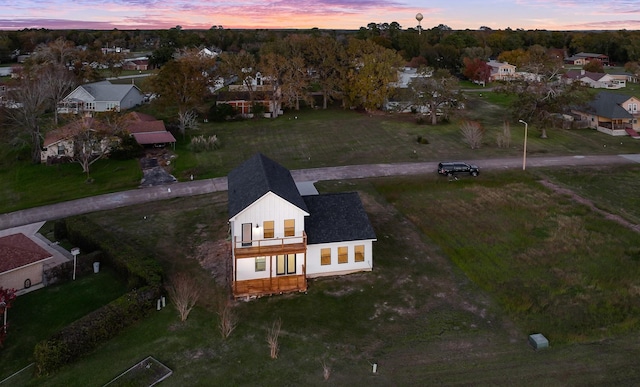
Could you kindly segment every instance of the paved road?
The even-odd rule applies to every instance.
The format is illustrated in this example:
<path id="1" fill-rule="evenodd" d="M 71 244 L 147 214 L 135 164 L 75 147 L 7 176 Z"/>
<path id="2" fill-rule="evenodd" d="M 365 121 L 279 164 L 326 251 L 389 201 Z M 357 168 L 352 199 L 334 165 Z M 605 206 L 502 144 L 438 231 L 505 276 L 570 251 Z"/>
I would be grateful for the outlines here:
<path id="1" fill-rule="evenodd" d="M 169 185 L 132 190 L 96 196 L 8 213 L 0 214 L 0 230 L 38 222 L 59 219 L 75 215 L 116 208 L 153 201 L 198 195 L 227 190 L 227 177 L 216 178 L 176 183 Z M 388 176 L 414 175 L 435 173 L 437 162 L 420 162 L 411 163 L 356 165 L 298 170 L 291 171 L 293 177 L 296 182 L 308 182 Z M 545 157 L 528 157 L 527 168 L 558 166 L 571 166 L 640 163 L 640 153 L 631 155 L 571 156 Z M 505 158 L 501 159 L 474 160 L 483 170 L 514 169 L 522 168 L 522 158 Z"/>

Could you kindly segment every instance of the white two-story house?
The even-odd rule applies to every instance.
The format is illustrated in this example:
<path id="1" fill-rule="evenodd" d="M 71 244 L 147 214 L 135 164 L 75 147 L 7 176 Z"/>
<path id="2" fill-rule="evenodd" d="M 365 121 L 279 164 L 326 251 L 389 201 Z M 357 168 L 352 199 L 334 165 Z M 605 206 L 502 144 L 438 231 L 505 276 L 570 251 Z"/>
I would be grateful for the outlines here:
<path id="1" fill-rule="evenodd" d="M 371 271 L 373 267 L 372 243 L 377 239 L 357 192 L 348 193 L 301 195 L 289 171 L 279 164 L 261 154 L 257 154 L 236 168 L 228 174 L 229 196 L 229 207 L 232 260 L 232 290 L 235 298 L 250 297 L 296 291 L 307 291 L 307 278 L 365 271 Z"/>

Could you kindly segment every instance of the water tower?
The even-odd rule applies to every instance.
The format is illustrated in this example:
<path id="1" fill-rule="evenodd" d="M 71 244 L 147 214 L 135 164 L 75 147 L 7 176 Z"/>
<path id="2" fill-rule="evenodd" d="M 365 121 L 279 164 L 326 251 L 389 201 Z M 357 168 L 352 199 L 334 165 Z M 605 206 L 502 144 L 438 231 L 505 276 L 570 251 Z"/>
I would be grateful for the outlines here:
<path id="1" fill-rule="evenodd" d="M 421 33 L 422 28 L 421 26 L 421 22 L 423 19 L 423 15 L 421 13 L 417 13 L 415 17 L 418 22 L 418 30 L 420 35 Z"/>

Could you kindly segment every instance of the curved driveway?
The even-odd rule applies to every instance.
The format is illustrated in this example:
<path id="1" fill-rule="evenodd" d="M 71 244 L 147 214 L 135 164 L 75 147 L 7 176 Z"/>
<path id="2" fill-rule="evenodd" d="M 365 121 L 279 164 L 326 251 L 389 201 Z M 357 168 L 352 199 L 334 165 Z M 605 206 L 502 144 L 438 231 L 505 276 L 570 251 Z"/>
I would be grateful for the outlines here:
<path id="1" fill-rule="evenodd" d="M 0 230 L 38 222 L 58 219 L 80 214 L 116 208 L 153 201 L 212 193 L 227 190 L 227 177 L 216 178 L 176 183 L 169 185 L 145 188 L 101 195 L 7 213 L 0 215 Z M 291 174 L 296 182 L 352 179 L 374 177 L 428 174 L 436 172 L 437 162 L 356 165 L 298 170 L 292 170 Z M 640 154 L 627 155 L 532 157 L 527 159 L 527 168 L 557 166 L 571 166 L 640 163 Z M 483 169 L 490 170 L 522 168 L 522 158 L 505 158 L 501 159 L 473 160 Z"/>

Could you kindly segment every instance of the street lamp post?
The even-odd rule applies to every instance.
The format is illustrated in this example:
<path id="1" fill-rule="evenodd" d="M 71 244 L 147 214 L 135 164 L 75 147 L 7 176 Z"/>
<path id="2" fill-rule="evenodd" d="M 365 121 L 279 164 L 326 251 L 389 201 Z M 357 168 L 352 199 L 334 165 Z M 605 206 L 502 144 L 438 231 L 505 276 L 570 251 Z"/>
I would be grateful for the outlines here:
<path id="1" fill-rule="evenodd" d="M 522 166 L 523 172 L 526 168 L 526 159 L 527 141 L 528 123 L 524 121 L 522 119 L 518 121 L 525 125 L 524 136 L 523 158 L 523 164 Z"/>
<path id="2" fill-rule="evenodd" d="M 80 251 L 81 250 L 77 247 L 75 247 L 71 249 L 71 254 L 72 254 L 74 259 L 73 270 L 73 280 L 75 280 L 76 276 L 76 267 L 77 255 L 79 255 Z"/>

